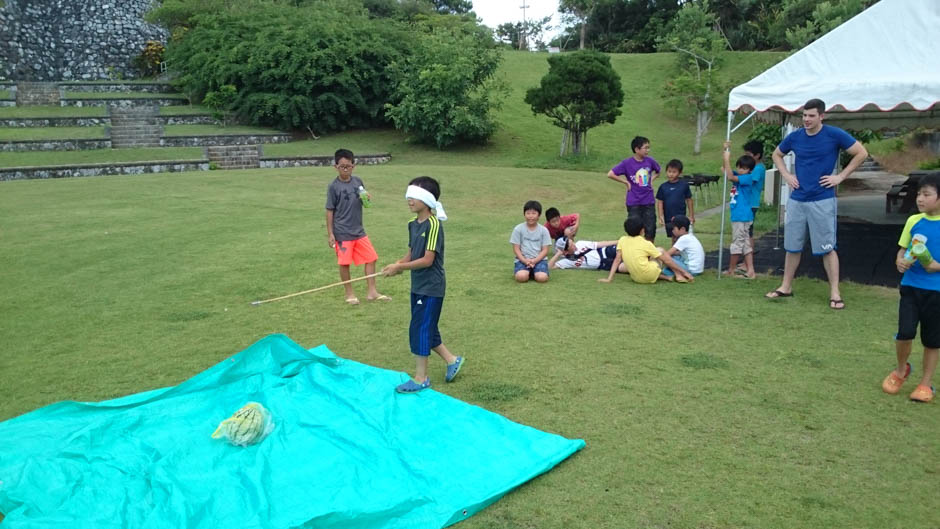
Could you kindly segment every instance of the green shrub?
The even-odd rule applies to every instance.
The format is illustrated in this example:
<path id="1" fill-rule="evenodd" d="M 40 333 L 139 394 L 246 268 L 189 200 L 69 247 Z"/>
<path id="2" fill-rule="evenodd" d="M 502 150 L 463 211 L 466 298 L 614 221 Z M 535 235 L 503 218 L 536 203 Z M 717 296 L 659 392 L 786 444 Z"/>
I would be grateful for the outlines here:
<path id="1" fill-rule="evenodd" d="M 232 85 L 223 85 L 216 91 L 211 91 L 207 93 L 203 100 L 203 104 L 211 110 L 213 118 L 220 122 L 224 126 L 228 124 L 231 120 L 231 110 L 237 96 L 237 89 Z"/>
<path id="2" fill-rule="evenodd" d="M 935 159 L 922 162 L 918 165 L 919 169 L 926 170 L 935 170 L 940 169 L 940 157 Z"/>
<path id="3" fill-rule="evenodd" d="M 142 52 L 132 60 L 132 63 L 144 77 L 154 77 L 160 73 L 160 64 L 164 61 L 165 48 L 162 43 L 148 39 Z"/>
<path id="4" fill-rule="evenodd" d="M 396 85 L 393 95 L 397 101 L 386 105 L 388 116 L 399 129 L 414 135 L 418 141 L 435 145 L 439 148 L 462 142 L 484 143 L 498 128 L 493 112 L 498 108 L 505 88 L 494 76 L 502 58 L 487 30 L 466 19 L 449 16 L 418 17 L 413 27 L 418 30 L 417 41 L 410 54 L 392 65 L 393 81 Z"/>
<path id="5" fill-rule="evenodd" d="M 400 58 L 413 40 L 400 23 L 387 20 L 371 20 L 360 5 L 337 6 L 324 2 L 302 8 L 261 4 L 248 8 L 196 15 L 187 20 L 193 25 L 178 42 L 171 42 L 166 56 L 180 76 L 175 80 L 178 88 L 196 102 L 224 85 L 232 85 L 237 92 L 230 109 L 244 122 L 287 129 L 309 127 L 318 133 L 385 124 L 384 105 L 392 99 L 394 84 L 388 73 L 389 65 Z"/>

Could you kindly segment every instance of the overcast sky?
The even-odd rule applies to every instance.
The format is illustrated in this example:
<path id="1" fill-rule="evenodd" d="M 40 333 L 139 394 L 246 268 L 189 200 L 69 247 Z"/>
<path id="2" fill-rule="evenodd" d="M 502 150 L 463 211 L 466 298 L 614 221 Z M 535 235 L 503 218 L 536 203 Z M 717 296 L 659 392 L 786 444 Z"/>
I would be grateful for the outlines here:
<path id="1" fill-rule="evenodd" d="M 523 18 L 523 11 L 521 7 L 524 2 L 526 6 L 525 13 L 525 19 L 539 19 L 549 15 L 553 15 L 552 24 L 553 30 L 548 33 L 553 35 L 559 32 L 557 27 L 560 23 L 560 16 L 557 11 L 558 7 L 558 0 L 507 0 L 472 0 L 474 12 L 482 19 L 484 24 L 494 29 L 501 24 L 507 22 L 521 22 Z"/>

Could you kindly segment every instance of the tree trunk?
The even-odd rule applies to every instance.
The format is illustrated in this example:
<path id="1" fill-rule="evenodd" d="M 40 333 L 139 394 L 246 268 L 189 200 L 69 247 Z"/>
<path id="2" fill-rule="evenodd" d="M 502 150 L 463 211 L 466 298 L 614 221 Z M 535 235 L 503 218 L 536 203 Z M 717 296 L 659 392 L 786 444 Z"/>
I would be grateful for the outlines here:
<path id="1" fill-rule="evenodd" d="M 572 153 L 576 155 L 580 155 L 582 150 L 582 143 L 583 133 L 579 130 L 573 130 L 571 134 L 573 139 Z"/>
<path id="2" fill-rule="evenodd" d="M 582 23 L 580 30 L 580 48 L 578 49 L 584 50 L 585 48 L 586 34 L 586 30 L 587 20 L 585 19 Z"/>
<path id="3" fill-rule="evenodd" d="M 569 132 L 567 129 L 563 129 L 563 131 L 560 149 L 560 156 L 564 156 L 566 152 L 569 134 Z"/>
<path id="4" fill-rule="evenodd" d="M 700 154 L 701 148 L 701 139 L 707 131 L 708 126 L 710 123 L 711 119 L 708 111 L 704 110 L 697 111 L 696 128 L 696 134 L 693 152 L 696 155 Z"/>

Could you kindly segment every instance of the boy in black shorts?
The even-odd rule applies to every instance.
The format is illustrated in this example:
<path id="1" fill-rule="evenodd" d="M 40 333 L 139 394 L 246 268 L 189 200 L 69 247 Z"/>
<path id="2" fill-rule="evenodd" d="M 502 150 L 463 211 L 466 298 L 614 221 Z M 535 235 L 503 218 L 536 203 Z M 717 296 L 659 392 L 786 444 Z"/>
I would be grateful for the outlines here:
<path id="1" fill-rule="evenodd" d="M 903 273 L 900 288 L 899 320 L 896 344 L 897 368 L 884 379 L 882 387 L 886 393 L 897 394 L 911 371 L 911 364 L 907 362 L 919 322 L 921 339 L 924 349 L 922 379 L 909 398 L 914 401 L 930 402 L 935 394 L 931 382 L 937 364 L 940 347 L 940 272 L 940 263 L 933 258 L 940 256 L 940 174 L 932 174 L 921 178 L 916 201 L 920 213 L 912 216 L 907 220 L 900 239 L 896 263 L 898 271 Z"/>

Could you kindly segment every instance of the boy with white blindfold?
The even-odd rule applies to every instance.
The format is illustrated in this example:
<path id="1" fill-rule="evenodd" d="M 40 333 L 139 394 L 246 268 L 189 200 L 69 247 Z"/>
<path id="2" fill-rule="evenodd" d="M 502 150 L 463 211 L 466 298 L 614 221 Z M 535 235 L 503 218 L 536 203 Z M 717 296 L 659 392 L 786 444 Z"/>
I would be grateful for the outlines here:
<path id="1" fill-rule="evenodd" d="M 411 321 L 409 333 L 411 351 L 416 357 L 416 372 L 414 377 L 396 387 L 398 393 L 415 393 L 432 386 L 427 372 L 430 350 L 435 352 L 447 363 L 445 381 L 452 382 L 464 363 L 463 357 L 454 356 L 442 342 L 438 326 L 446 285 L 444 269 L 444 232 L 440 222 L 447 218 L 439 199 L 440 189 L 438 182 L 431 177 L 420 176 L 410 182 L 405 194 L 410 210 L 417 216 L 409 222 L 409 250 L 401 259 L 383 268 L 382 273 L 386 276 L 396 275 L 404 270 L 411 270 L 412 287 L 411 292 Z"/>

